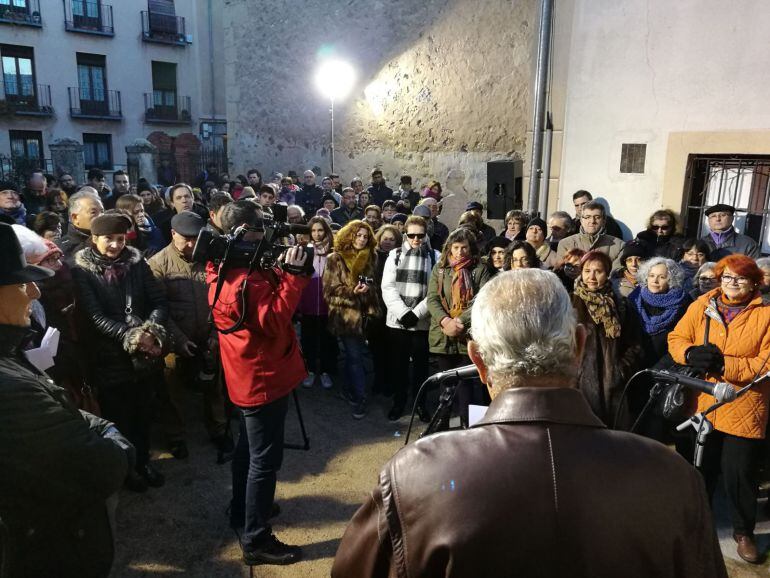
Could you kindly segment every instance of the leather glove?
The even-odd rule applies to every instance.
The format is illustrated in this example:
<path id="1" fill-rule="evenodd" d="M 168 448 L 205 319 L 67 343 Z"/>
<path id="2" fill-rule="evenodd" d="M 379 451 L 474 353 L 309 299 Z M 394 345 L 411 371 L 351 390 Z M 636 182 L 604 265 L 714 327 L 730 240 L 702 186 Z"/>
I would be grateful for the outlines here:
<path id="1" fill-rule="evenodd" d="M 420 319 L 410 310 L 399 319 L 399 323 L 405 328 L 411 328 L 416 326 Z"/>
<path id="2" fill-rule="evenodd" d="M 723 372 L 724 362 L 724 356 L 717 346 L 712 344 L 696 346 L 690 348 L 686 351 L 685 358 L 688 365 L 702 372 L 719 373 Z"/>

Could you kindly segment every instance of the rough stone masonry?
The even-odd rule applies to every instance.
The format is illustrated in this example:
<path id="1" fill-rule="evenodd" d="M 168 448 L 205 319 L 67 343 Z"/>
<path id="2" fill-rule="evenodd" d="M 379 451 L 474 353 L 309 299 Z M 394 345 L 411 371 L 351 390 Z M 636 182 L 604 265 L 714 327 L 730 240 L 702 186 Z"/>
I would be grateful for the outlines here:
<path id="1" fill-rule="evenodd" d="M 228 136 L 228 147 L 235 175 L 256 164 L 264 173 L 320 167 L 324 173 L 329 171 L 329 101 L 317 91 L 314 78 L 321 54 L 331 52 L 352 64 L 357 72 L 356 87 L 344 102 L 335 103 L 335 170 L 347 180 L 358 174 L 367 182 L 369 170 L 378 165 L 394 190 L 402 173 L 411 174 L 420 185 L 435 177 L 453 197 L 445 203 L 445 221 L 453 223 L 468 199 L 483 199 L 486 189 L 486 161 L 524 155 L 531 114 L 530 93 L 536 47 L 538 2 L 532 0 L 224 0 Z"/>

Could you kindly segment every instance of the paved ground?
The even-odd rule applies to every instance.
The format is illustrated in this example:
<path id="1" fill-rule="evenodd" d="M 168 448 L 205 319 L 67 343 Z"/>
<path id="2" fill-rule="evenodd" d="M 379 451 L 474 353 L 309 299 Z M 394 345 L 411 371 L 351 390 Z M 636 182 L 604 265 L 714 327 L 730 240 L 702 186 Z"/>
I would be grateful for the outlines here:
<path id="1" fill-rule="evenodd" d="M 311 441 L 311 451 L 287 450 L 276 494 L 283 511 L 273 526 L 281 540 L 303 546 L 305 561 L 286 567 L 255 567 L 253 575 L 262 578 L 315 577 L 328 576 L 334 554 L 347 522 L 373 486 L 380 467 L 403 443 L 408 420 L 403 417 L 400 424 L 390 424 L 384 416 L 391 404 L 382 397 L 372 402 L 369 416 L 361 421 L 352 420 L 347 404 L 336 397 L 336 390 L 324 391 L 317 384 L 312 390 L 299 389 L 303 414 Z M 237 578 L 249 576 L 249 569 L 241 564 L 239 546 L 227 523 L 225 512 L 230 494 L 230 465 L 216 465 L 216 451 L 208 442 L 196 408 L 198 399 L 191 393 L 188 405 L 190 458 L 180 461 L 161 451 L 154 452 L 155 463 L 168 478 L 165 487 L 142 494 L 121 492 L 117 516 L 118 532 L 117 555 L 112 578 L 179 576 L 194 578 Z M 761 566 L 749 566 L 738 559 L 721 496 L 717 502 L 718 529 L 730 576 L 734 578 L 750 578 L 769 575 L 770 561 Z M 299 443 L 301 439 L 296 413 L 292 407 L 287 422 L 287 442 Z M 770 550 L 770 522 L 763 513 L 757 530 L 760 546 Z"/>
<path id="2" fill-rule="evenodd" d="M 373 400 L 368 417 L 360 421 L 352 420 L 347 403 L 336 396 L 336 390 L 324 391 L 317 385 L 311 390 L 300 388 L 299 397 L 311 444 L 311 451 L 287 450 L 276 496 L 283 512 L 275 521 L 274 530 L 281 540 L 303 546 L 305 561 L 289 567 L 258 567 L 253 575 L 263 577 L 305 577 L 328 576 L 334 554 L 347 522 L 375 484 L 379 468 L 402 445 L 408 421 L 404 417 L 401 424 L 390 424 L 384 415 L 391 406 L 384 398 Z M 113 578 L 131 578 L 180 575 L 188 577 L 217 578 L 249 576 L 249 570 L 241 564 L 239 547 L 225 515 L 230 493 L 230 467 L 215 464 L 216 452 L 209 442 L 198 418 L 189 425 L 190 458 L 183 461 L 175 460 L 167 453 L 156 453 L 155 463 L 168 478 L 165 487 L 142 494 L 122 492 L 118 509 L 118 549 Z M 287 420 L 287 442 L 301 443 L 301 435 L 293 406 Z M 187 415 L 193 419 L 195 412 L 192 393 Z"/>

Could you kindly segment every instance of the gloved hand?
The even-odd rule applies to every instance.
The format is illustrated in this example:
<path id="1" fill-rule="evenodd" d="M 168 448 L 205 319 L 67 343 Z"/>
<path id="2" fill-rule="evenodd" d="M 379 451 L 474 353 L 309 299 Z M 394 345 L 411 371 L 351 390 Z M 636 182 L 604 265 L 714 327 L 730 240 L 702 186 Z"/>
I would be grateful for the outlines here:
<path id="1" fill-rule="evenodd" d="M 693 368 L 703 372 L 720 373 L 723 371 L 724 363 L 724 356 L 717 346 L 712 344 L 697 346 L 689 348 L 686 352 L 685 357 L 687 364 Z"/>
<path id="2" fill-rule="evenodd" d="M 410 310 L 399 319 L 399 323 L 405 328 L 411 328 L 416 326 L 420 319 Z"/>

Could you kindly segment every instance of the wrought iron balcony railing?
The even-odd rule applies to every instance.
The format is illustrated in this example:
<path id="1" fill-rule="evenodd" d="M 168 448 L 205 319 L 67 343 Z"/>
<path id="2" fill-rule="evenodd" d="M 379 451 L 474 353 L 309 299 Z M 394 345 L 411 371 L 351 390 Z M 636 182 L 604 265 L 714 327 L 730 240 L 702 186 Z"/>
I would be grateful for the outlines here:
<path id="1" fill-rule="evenodd" d="M 71 118 L 109 120 L 122 120 L 122 108 L 120 91 L 108 90 L 97 88 L 80 86 L 82 87 L 68 87 L 70 114 Z"/>
<path id="2" fill-rule="evenodd" d="M 185 19 L 182 17 L 163 14 L 151 11 L 141 11 L 142 27 L 142 39 L 147 42 L 154 42 L 182 46 L 187 45 L 186 36 Z"/>

